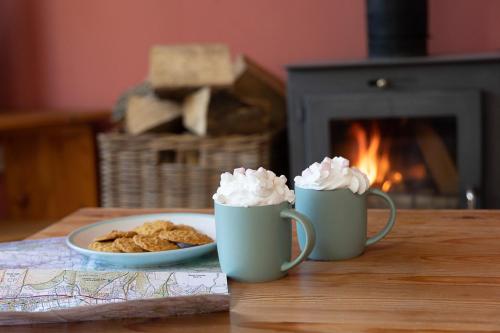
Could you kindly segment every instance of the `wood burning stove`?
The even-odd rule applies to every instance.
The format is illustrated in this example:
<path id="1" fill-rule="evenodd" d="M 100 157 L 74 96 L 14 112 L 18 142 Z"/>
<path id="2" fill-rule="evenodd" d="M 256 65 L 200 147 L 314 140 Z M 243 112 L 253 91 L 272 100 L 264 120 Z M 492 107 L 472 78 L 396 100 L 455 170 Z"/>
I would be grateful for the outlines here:
<path id="1" fill-rule="evenodd" d="M 500 55 L 485 55 L 473 57 L 428 57 L 377 59 L 346 63 L 293 65 L 288 67 L 288 123 L 291 172 L 294 176 L 312 162 L 321 160 L 325 156 L 341 155 L 350 159 L 352 164 L 367 172 L 374 185 L 390 192 L 400 208 L 441 208 L 472 207 L 499 208 L 500 160 Z"/>

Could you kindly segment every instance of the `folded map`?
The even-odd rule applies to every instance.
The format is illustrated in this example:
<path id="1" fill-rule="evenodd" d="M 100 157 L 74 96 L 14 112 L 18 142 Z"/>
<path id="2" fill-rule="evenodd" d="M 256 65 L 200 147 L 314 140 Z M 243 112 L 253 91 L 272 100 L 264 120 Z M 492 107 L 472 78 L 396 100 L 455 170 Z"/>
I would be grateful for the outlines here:
<path id="1" fill-rule="evenodd" d="M 180 264 L 138 270 L 112 266 L 100 263 L 74 252 L 65 245 L 64 238 L 52 238 L 40 240 L 0 243 L 0 325 L 9 325 L 48 322 L 60 322 L 140 317 L 157 317 L 229 310 L 229 296 L 226 276 L 221 272 L 217 257 L 213 254 Z"/>

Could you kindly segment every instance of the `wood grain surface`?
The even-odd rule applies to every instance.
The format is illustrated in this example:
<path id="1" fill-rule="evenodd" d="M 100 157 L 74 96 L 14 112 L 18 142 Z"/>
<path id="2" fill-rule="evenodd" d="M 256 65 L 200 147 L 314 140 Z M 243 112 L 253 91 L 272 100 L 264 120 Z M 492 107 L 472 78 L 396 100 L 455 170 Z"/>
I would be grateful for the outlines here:
<path id="1" fill-rule="evenodd" d="M 14 230 L 8 235 L 0 238 L 10 238 L 29 228 L 34 232 L 41 221 L 56 221 L 79 208 L 98 205 L 98 194 L 95 135 L 96 131 L 103 129 L 107 126 L 111 115 L 110 111 L 80 111 L 22 110 L 12 111 L 0 112 L 0 144 L 2 148 L 4 169 L 2 175 L 4 179 L 2 189 L 5 194 L 5 220 L 0 221 L 0 228 Z M 20 228 L 14 224 L 26 224 Z"/>
<path id="2" fill-rule="evenodd" d="M 230 282 L 231 312 L 150 320 L 127 320 L 74 323 L 63 325 L 38 325 L 31 327 L 11 327 L 8 332 L 119 332 L 293 332 L 489 332 L 500 331 L 500 211 L 466 211 L 400 211 L 393 232 L 384 240 L 368 248 L 362 256 L 347 261 L 335 262 L 306 261 L 284 278 L 270 283 L 250 284 Z M 82 225 L 113 217 L 171 210 L 82 209 L 30 238 L 62 236 Z M 370 235 L 383 226 L 387 213 L 379 210 L 369 212 Z"/>
<path id="3" fill-rule="evenodd" d="M 53 126 L 62 126 L 88 124 L 103 123 L 109 122 L 111 116 L 111 112 L 106 110 L 100 110 L 96 111 L 84 110 L 79 111 L 75 110 L 62 111 L 40 110 L 0 110 L 0 124 L 0 132 L 4 133 L 8 131 L 14 131 L 36 129 Z"/>
<path id="4" fill-rule="evenodd" d="M 98 205 L 98 187 L 94 130 L 87 124 L 49 127 L 28 131 L 29 130 L 0 133 L 0 144 L 4 146 L 5 166 L 5 178 L 6 208 L 9 220 L 25 221 L 50 220 L 55 221 L 81 207 Z"/>

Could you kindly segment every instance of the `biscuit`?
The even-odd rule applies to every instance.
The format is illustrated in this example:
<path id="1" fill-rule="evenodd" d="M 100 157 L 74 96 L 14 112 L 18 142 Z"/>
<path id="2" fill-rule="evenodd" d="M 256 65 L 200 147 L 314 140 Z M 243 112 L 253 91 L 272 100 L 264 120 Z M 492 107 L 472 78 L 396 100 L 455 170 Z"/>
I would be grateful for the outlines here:
<path id="1" fill-rule="evenodd" d="M 95 238 L 94 241 L 96 242 L 109 241 L 124 237 L 132 237 L 137 234 L 136 232 L 132 231 L 122 231 L 114 230 L 106 234 Z"/>
<path id="2" fill-rule="evenodd" d="M 176 230 L 163 231 L 158 234 L 159 237 L 166 240 L 177 243 L 182 243 L 194 245 L 200 245 L 210 243 L 214 241 L 208 236 L 204 234 L 197 231 L 189 230 L 180 230 L 174 229 Z"/>
<path id="3" fill-rule="evenodd" d="M 117 252 L 115 253 L 121 252 L 117 247 L 116 248 L 113 241 L 106 241 L 104 242 L 93 242 L 89 244 L 88 249 L 101 252 Z"/>
<path id="4" fill-rule="evenodd" d="M 162 221 L 158 220 L 160 221 L 149 222 L 145 223 L 144 224 L 133 229 L 137 234 L 142 235 L 152 235 L 159 232 L 163 230 L 168 230 L 172 229 L 174 225 L 172 222 L 166 221 Z"/>
<path id="5" fill-rule="evenodd" d="M 187 230 L 191 231 L 196 232 L 196 229 L 188 225 L 180 224 L 174 224 L 172 229 L 170 230 Z"/>
<path id="6" fill-rule="evenodd" d="M 131 253 L 144 252 L 144 250 L 136 244 L 135 243 L 132 238 L 118 238 L 114 240 L 114 246 L 121 251 L 127 253 Z"/>
<path id="7" fill-rule="evenodd" d="M 157 234 L 153 235 L 137 235 L 133 237 L 133 241 L 134 241 L 136 245 L 147 251 L 153 252 L 158 251 L 164 251 L 169 250 L 178 249 L 177 245 L 167 240 L 159 238 Z"/>

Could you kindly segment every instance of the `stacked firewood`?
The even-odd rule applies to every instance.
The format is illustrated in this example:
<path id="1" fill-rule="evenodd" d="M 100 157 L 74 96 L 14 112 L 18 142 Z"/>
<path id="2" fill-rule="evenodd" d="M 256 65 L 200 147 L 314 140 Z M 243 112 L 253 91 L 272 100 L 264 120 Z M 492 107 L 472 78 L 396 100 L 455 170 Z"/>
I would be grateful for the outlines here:
<path id="1" fill-rule="evenodd" d="M 114 109 L 113 116 L 115 120 L 120 122 L 125 132 L 134 135 L 146 133 L 179 133 L 188 132 L 200 136 L 243 135 L 279 131 L 285 128 L 285 112 L 284 85 L 282 81 L 265 70 L 247 57 L 239 56 L 233 61 L 228 46 L 220 44 L 191 44 L 187 45 L 155 46 L 150 51 L 148 80 L 130 89 L 120 97 Z"/>

